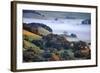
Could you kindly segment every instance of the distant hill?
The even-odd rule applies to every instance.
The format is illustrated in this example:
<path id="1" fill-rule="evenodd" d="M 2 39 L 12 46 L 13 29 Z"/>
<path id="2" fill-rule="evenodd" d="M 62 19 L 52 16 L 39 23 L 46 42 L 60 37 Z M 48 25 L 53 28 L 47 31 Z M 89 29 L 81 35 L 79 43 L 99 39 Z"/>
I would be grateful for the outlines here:
<path id="1" fill-rule="evenodd" d="M 40 23 L 28 23 L 30 24 L 23 23 L 23 29 L 24 29 L 33 33 L 40 35 L 46 35 L 52 32 L 52 29 L 48 26 L 44 24 Z"/>
<path id="2" fill-rule="evenodd" d="M 28 23 L 30 24 L 23 23 L 23 27 L 24 29 L 31 28 L 31 29 L 35 27 L 42 27 L 50 32 L 52 32 L 52 29 L 48 26 L 44 24 L 40 23 Z"/>
<path id="3" fill-rule="evenodd" d="M 91 19 L 86 19 L 82 21 L 82 24 L 91 24 Z"/>

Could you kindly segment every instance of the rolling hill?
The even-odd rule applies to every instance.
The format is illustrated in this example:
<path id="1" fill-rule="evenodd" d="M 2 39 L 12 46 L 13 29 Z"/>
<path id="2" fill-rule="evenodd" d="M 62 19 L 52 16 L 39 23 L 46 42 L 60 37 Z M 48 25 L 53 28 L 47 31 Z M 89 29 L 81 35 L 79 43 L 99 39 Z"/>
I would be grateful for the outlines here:
<path id="1" fill-rule="evenodd" d="M 41 39 L 42 37 L 38 35 L 33 33 L 26 30 L 23 30 L 23 35 L 25 40 L 26 39 L 30 41 L 37 40 Z"/>

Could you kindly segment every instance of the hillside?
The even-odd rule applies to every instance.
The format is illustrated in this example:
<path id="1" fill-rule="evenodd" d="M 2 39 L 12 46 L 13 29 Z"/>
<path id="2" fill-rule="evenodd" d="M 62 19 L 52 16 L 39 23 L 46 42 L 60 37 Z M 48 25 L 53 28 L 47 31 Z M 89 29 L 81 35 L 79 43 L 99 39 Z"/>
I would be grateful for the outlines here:
<path id="1" fill-rule="evenodd" d="M 23 62 L 33 62 L 48 61 L 55 61 L 68 60 L 89 59 L 91 58 L 91 54 L 90 50 L 91 51 L 88 44 L 86 42 L 82 41 L 72 41 L 72 42 L 68 40 L 68 37 L 72 40 L 74 40 L 70 37 L 74 37 L 76 38 L 78 37 L 74 34 L 71 34 L 71 36 L 66 37 L 64 35 L 58 34 L 54 34 L 52 30 L 52 29 L 45 25 L 40 23 L 31 23 L 27 24 L 23 23 L 24 24 L 23 27 Z"/>
<path id="2" fill-rule="evenodd" d="M 34 40 L 38 40 L 42 38 L 42 37 L 38 35 L 33 33 L 26 30 L 23 30 L 23 35 L 24 39 L 30 40 L 30 41 Z"/>
<path id="3" fill-rule="evenodd" d="M 44 28 L 42 27 L 38 27 L 38 34 L 42 36 L 45 36 L 52 33 L 53 32 L 50 32 Z"/>
<path id="4" fill-rule="evenodd" d="M 36 45 L 25 40 L 23 42 L 23 48 L 27 50 L 29 49 L 33 50 L 36 54 L 39 54 L 41 51 L 41 49 L 37 46 Z"/>
<path id="5" fill-rule="evenodd" d="M 42 33 L 39 31 L 41 27 L 42 28 L 41 31 L 43 31 L 43 35 L 45 35 L 45 34 L 49 34 L 50 32 L 52 32 L 52 29 L 48 26 L 44 24 L 41 24 L 41 23 L 29 23 L 29 24 L 23 23 L 23 29 L 27 30 L 26 30 L 39 35 L 41 35 Z M 46 33 L 44 34 L 44 30 Z M 43 29 L 43 30 L 42 30 Z M 40 33 L 41 33 L 41 34 Z"/>

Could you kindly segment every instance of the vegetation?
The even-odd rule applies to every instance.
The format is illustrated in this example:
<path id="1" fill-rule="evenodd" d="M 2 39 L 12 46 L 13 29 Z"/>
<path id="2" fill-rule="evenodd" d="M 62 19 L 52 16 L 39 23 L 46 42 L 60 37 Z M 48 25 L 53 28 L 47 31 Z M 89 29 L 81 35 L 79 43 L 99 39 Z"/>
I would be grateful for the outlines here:
<path id="1" fill-rule="evenodd" d="M 23 48 L 26 49 L 31 49 L 32 50 L 37 54 L 41 53 L 41 49 L 34 44 L 29 42 L 25 40 L 23 42 Z"/>
<path id="2" fill-rule="evenodd" d="M 23 30 L 23 37 L 24 39 L 29 41 L 38 40 L 42 38 L 42 37 L 36 34 L 30 32 L 26 30 Z"/>

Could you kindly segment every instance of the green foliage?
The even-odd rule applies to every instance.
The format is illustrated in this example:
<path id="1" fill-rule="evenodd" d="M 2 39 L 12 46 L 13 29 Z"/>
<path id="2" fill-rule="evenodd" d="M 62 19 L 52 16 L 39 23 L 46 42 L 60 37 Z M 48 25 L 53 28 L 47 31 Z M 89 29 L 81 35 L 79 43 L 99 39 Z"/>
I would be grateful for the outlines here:
<path id="1" fill-rule="evenodd" d="M 31 43 L 25 40 L 24 40 L 23 44 L 25 45 L 23 47 L 26 49 L 31 49 L 37 54 L 41 53 L 41 49 L 34 44 Z"/>

